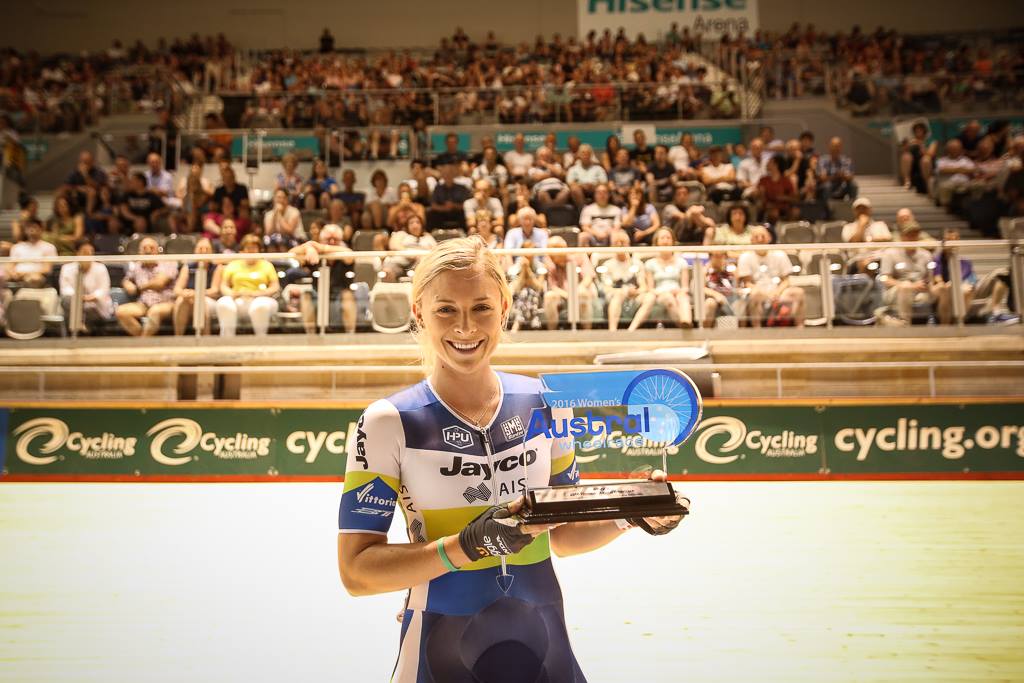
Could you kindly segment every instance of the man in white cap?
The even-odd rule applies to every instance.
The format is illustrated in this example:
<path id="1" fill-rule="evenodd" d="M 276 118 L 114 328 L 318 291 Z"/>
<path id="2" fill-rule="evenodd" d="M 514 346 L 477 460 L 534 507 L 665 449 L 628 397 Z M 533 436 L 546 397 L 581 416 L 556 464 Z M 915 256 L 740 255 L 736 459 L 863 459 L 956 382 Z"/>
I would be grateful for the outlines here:
<path id="1" fill-rule="evenodd" d="M 853 208 L 855 216 L 854 220 L 844 225 L 842 232 L 842 241 L 847 242 L 887 242 L 892 241 L 892 234 L 885 222 L 878 220 L 873 220 L 871 215 L 872 207 L 870 199 L 862 197 L 853 202 Z"/>

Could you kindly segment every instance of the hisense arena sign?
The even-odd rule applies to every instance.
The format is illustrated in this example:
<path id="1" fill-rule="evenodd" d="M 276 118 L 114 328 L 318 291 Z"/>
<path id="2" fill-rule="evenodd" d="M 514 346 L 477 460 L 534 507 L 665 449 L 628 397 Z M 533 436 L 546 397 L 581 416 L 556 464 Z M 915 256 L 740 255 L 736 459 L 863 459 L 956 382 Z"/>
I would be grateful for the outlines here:
<path id="1" fill-rule="evenodd" d="M 741 31 L 750 36 L 758 27 L 757 0 L 577 0 L 579 36 L 582 40 L 591 29 L 600 33 L 609 28 L 614 33 L 621 27 L 631 39 L 642 32 L 649 41 L 663 38 L 669 31 L 672 23 L 677 23 L 681 33 L 687 27 L 692 35 L 701 34 L 705 37 L 718 37 L 726 33 L 734 36 Z"/>

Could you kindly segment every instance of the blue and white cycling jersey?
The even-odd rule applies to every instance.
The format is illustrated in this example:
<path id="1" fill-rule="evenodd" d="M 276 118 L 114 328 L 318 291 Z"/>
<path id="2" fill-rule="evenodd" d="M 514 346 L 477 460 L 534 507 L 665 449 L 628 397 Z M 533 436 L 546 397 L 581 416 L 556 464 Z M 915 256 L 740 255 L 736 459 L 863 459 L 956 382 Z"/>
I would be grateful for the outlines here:
<path id="1" fill-rule="evenodd" d="M 442 402 L 427 380 L 370 405 L 359 419 L 355 439 L 349 443 L 345 483 L 339 511 L 340 532 L 387 534 L 397 502 L 401 503 L 410 542 L 425 542 L 456 534 L 490 505 L 511 501 L 523 494 L 528 479 L 530 487 L 573 484 L 580 480 L 573 453 L 566 443 L 540 434 L 523 442 L 534 408 L 544 408 L 540 380 L 498 372 L 501 391 L 499 407 L 491 422 L 481 430 L 463 420 Z M 400 650 L 393 681 L 400 683 L 536 680 L 551 683 L 575 683 L 585 681 L 570 647 L 564 621 L 560 588 L 550 558 L 549 538 L 546 532 L 517 554 L 506 557 L 510 572 L 515 578 L 507 595 L 495 581 L 501 567 L 498 558 L 484 558 L 411 589 L 402 626 Z"/>

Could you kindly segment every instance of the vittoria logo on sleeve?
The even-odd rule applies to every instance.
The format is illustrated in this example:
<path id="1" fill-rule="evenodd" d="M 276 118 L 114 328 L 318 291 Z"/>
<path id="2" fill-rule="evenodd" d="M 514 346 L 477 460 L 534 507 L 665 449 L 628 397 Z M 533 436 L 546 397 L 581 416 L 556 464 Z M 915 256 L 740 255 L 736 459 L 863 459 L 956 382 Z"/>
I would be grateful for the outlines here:
<path id="1" fill-rule="evenodd" d="M 471 433 L 466 429 L 457 425 L 453 425 L 445 428 L 442 432 L 443 442 L 456 448 L 462 449 L 470 447 L 473 443 L 473 438 Z"/>
<path id="2" fill-rule="evenodd" d="M 511 418 L 501 423 L 500 425 L 504 438 L 508 441 L 523 437 L 525 433 L 525 430 L 520 415 L 516 415 Z"/>

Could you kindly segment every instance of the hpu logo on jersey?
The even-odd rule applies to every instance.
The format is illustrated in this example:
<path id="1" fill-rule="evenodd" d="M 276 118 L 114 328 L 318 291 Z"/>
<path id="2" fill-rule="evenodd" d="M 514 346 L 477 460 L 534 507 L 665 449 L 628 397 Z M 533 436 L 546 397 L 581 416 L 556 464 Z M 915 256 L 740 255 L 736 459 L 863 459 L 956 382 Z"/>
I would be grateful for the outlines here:
<path id="1" fill-rule="evenodd" d="M 442 432 L 442 436 L 444 443 L 459 449 L 467 448 L 473 444 L 473 438 L 471 433 L 467 430 L 457 425 L 453 425 L 445 428 Z"/>
<path id="2" fill-rule="evenodd" d="M 525 433 L 525 430 L 520 416 L 516 415 L 500 424 L 501 429 L 504 437 L 507 441 L 523 437 Z"/>
<path id="3" fill-rule="evenodd" d="M 466 499 L 467 503 L 473 503 L 474 500 L 487 501 L 491 498 L 491 492 L 484 482 L 482 482 L 476 487 L 468 486 L 462 495 Z"/>
<path id="4" fill-rule="evenodd" d="M 463 460 L 462 456 L 455 455 L 450 467 L 438 469 L 442 476 L 459 476 L 476 477 L 483 476 L 484 481 L 491 480 L 493 473 L 490 466 L 487 462 L 476 462 L 469 460 Z M 537 452 L 532 449 L 523 453 L 511 455 L 495 462 L 495 471 L 502 472 L 509 472 L 520 466 L 529 466 L 537 460 Z"/>

